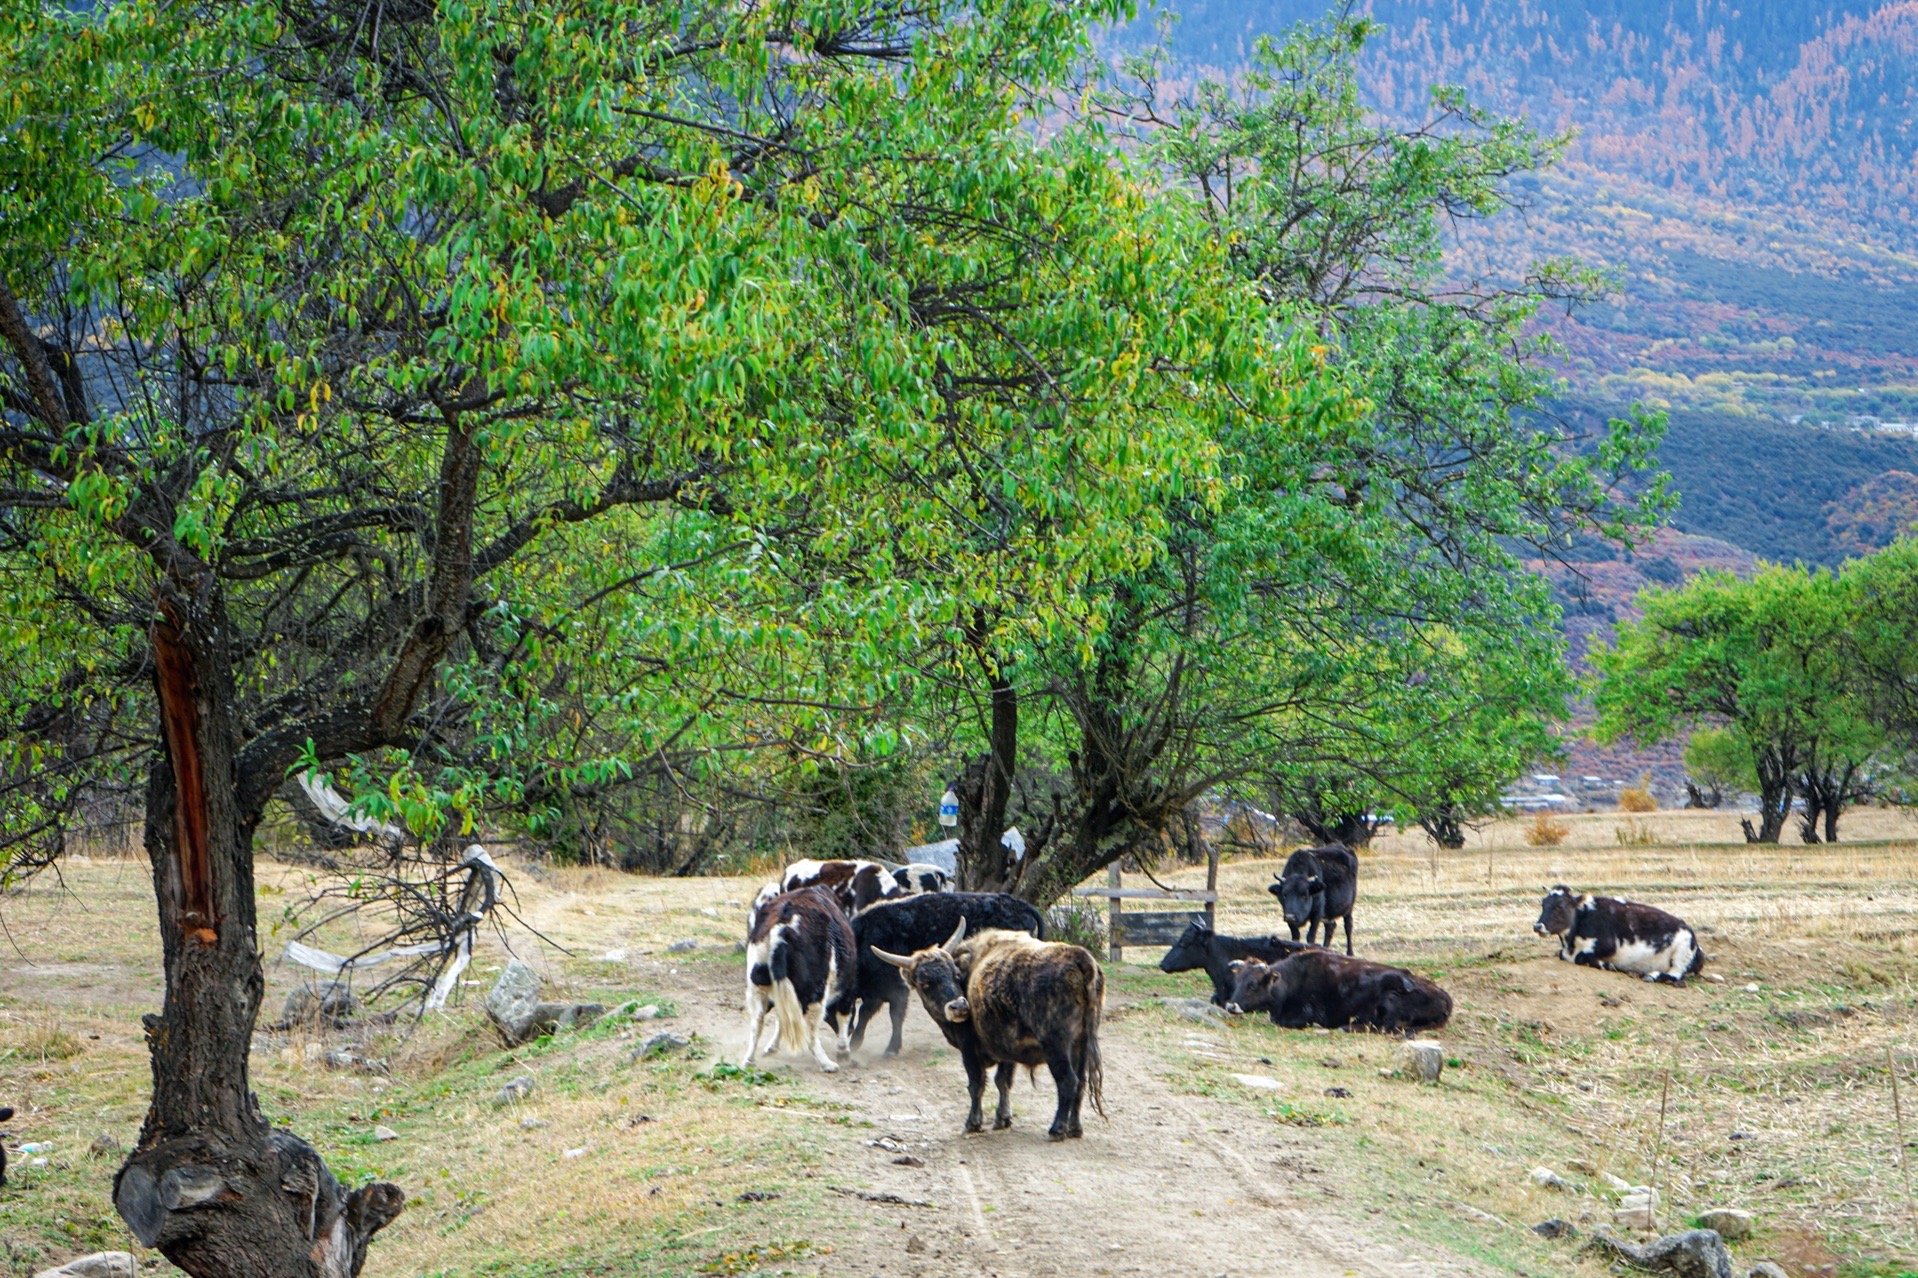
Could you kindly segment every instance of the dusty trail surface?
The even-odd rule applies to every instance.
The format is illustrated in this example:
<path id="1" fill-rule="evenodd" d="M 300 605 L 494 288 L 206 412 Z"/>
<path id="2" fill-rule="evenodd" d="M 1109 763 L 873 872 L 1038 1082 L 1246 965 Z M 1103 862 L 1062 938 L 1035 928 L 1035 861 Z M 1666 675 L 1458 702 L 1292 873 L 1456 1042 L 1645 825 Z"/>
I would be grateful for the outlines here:
<path id="1" fill-rule="evenodd" d="M 1279 1272 L 1298 1278 L 1459 1278 L 1488 1272 L 1426 1248 L 1408 1251 L 1368 1236 L 1367 1222 L 1346 1218 L 1328 1196 L 1336 1191 L 1310 1136 L 1276 1126 L 1248 1104 L 1177 1093 L 1169 1086 L 1147 1037 L 1169 1035 L 1188 1051 L 1219 1048 L 1221 1035 L 1195 1023 L 1188 1032 L 1139 1022 L 1122 996 L 1110 994 L 1102 1041 L 1107 1123 L 1086 1107 L 1086 1137 L 1056 1144 L 1045 1139 L 1055 1095 L 1044 1069 L 1033 1088 L 1022 1074 L 1014 1094 L 1015 1124 L 1008 1132 L 962 1135 L 967 1103 L 963 1067 L 920 1007 L 912 1007 L 900 1056 L 883 1059 L 884 1015 L 874 1022 L 864 1048 L 832 1075 L 787 1052 L 760 1059 L 759 1065 L 793 1075 L 808 1093 L 847 1105 L 849 1116 L 873 1123 L 826 1130 L 844 1146 L 833 1159 L 834 1188 L 895 1196 L 932 1207 L 877 1203 L 846 1196 L 846 1234 L 819 1268 L 834 1274 L 977 1274 L 1008 1278 L 1113 1274 L 1267 1275 Z M 735 1062 L 744 1048 L 740 967 L 708 961 L 648 974 L 677 988 L 684 1021 Z"/>

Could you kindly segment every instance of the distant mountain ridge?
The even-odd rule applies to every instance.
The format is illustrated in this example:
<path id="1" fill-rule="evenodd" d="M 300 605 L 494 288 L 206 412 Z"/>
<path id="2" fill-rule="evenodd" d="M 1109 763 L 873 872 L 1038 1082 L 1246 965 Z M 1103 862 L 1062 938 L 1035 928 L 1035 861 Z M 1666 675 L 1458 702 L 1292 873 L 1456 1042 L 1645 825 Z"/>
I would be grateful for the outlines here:
<path id="1" fill-rule="evenodd" d="M 1354 8 L 1383 24 L 1358 63 L 1364 95 L 1387 118 L 1422 121 L 1433 85 L 1461 85 L 1475 103 L 1576 134 L 1561 165 L 1514 187 L 1528 209 L 1461 235 L 1452 265 L 1463 277 L 1505 279 L 1540 257 L 1568 255 L 1614 271 L 1617 297 L 1546 321 L 1563 344 L 1569 413 L 1603 415 L 1634 401 L 1669 410 L 1672 426 L 1664 458 L 1685 501 L 1673 526 L 1769 558 L 1830 564 L 1883 544 L 1906 524 L 1918 453 L 1918 0 L 1769 0 L 1363 0 Z M 1181 69 L 1233 73 L 1259 37 L 1326 18 L 1330 0 L 1171 0 L 1170 52 Z M 1114 36 L 1121 46 L 1153 39 L 1151 13 Z"/>

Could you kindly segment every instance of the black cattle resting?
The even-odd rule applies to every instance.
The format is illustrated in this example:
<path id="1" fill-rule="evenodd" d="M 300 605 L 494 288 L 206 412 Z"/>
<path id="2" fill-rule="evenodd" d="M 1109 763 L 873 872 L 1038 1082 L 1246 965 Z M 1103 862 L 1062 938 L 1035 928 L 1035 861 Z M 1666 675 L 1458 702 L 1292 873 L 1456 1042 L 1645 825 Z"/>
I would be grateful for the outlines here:
<path id="1" fill-rule="evenodd" d="M 911 994 L 899 968 L 874 956 L 874 947 L 906 956 L 941 944 L 962 921 L 975 930 L 998 929 L 1024 932 L 1043 940 L 1046 933 L 1042 914 L 1029 903 L 1008 894 L 940 893 L 877 903 L 852 920 L 857 952 L 858 996 L 861 1002 L 851 1033 L 850 1048 L 861 1048 L 868 1023 L 884 1005 L 891 1013 L 891 1036 L 884 1055 L 895 1055 L 901 1049 L 903 1028 Z"/>
<path id="2" fill-rule="evenodd" d="M 1307 943 L 1314 942 L 1319 925 L 1323 924 L 1323 944 L 1331 945 L 1334 921 L 1343 918 L 1347 955 L 1353 954 L 1352 923 L 1358 872 L 1357 858 L 1350 849 L 1337 845 L 1294 851 L 1267 889 L 1278 899 L 1293 940 L 1297 942 L 1303 927 Z"/>
<path id="3" fill-rule="evenodd" d="M 1047 1065 L 1056 1085 L 1058 1103 L 1048 1134 L 1053 1141 L 1082 1136 L 1081 1107 L 1087 1094 L 1102 1117 L 1102 1070 L 1097 1036 L 1104 998 L 1104 976 L 1092 954 L 1078 946 L 1040 941 L 1022 932 L 988 930 L 966 938 L 964 919 L 945 944 L 906 956 L 875 950 L 877 957 L 900 968 L 947 1039 L 959 1051 L 966 1070 L 971 1103 L 965 1131 L 983 1131 L 982 1100 L 987 1067 L 993 1067 L 998 1096 L 994 1130 L 1011 1126 L 1010 1093 L 1017 1065 Z"/>
<path id="4" fill-rule="evenodd" d="M 1305 943 L 1272 936 L 1241 938 L 1217 933 L 1206 915 L 1196 915 L 1177 942 L 1167 952 L 1160 964 L 1162 972 L 1173 973 L 1203 968 L 1213 983 L 1212 1003 L 1223 1007 L 1230 1001 L 1234 980 L 1231 964 L 1237 960 L 1254 959 L 1264 962 L 1277 961 L 1310 947 Z"/>
<path id="5" fill-rule="evenodd" d="M 1391 1033 L 1437 1029 L 1447 1023 L 1453 1007 L 1452 997 L 1436 984 L 1407 971 L 1318 949 L 1310 949 L 1270 965 L 1248 960 L 1236 965 L 1237 977 L 1228 1011 L 1240 1012 L 1267 1011 L 1275 1024 L 1288 1028 L 1370 1029 Z"/>
<path id="6" fill-rule="evenodd" d="M 796 1053 L 809 1049 L 824 1070 L 833 1072 L 838 1067 L 819 1037 L 822 1018 L 832 1025 L 844 1052 L 846 1028 L 855 1005 L 856 973 L 855 945 L 851 926 L 832 891 L 820 888 L 804 888 L 774 897 L 755 913 L 747 948 L 746 1008 L 748 1040 L 741 1067 L 753 1063 L 768 1010 L 776 1014 L 778 1036 L 774 1045 Z"/>
<path id="7" fill-rule="evenodd" d="M 1647 981 L 1681 983 L 1684 978 L 1701 970 L 1706 960 L 1693 929 L 1679 918 L 1653 907 L 1621 899 L 1575 893 L 1568 887 L 1559 884 L 1546 893 L 1534 931 L 1541 936 L 1557 935 L 1561 960 L 1640 975 Z"/>

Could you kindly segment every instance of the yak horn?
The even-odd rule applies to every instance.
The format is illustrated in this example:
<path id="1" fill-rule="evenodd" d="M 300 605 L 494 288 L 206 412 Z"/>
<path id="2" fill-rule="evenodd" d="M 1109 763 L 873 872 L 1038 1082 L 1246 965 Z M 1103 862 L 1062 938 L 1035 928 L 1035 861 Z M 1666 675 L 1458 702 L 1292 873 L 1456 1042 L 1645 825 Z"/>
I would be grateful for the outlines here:
<path id="1" fill-rule="evenodd" d="M 967 920 L 962 916 L 958 921 L 957 927 L 947 941 L 942 944 L 940 948 L 949 952 L 964 938 L 967 927 Z"/>
<path id="2" fill-rule="evenodd" d="M 873 946 L 871 952 L 878 958 L 896 967 L 904 969 L 910 969 L 915 961 L 910 957 L 893 954 Z"/>

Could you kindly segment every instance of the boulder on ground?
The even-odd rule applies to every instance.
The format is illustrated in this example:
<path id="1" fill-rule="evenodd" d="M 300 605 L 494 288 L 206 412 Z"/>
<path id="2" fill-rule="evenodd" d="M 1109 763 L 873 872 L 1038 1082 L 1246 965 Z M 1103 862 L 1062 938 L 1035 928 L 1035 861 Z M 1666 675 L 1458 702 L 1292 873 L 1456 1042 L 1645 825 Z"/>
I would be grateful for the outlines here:
<path id="1" fill-rule="evenodd" d="M 659 1032 L 650 1036 L 632 1050 L 628 1055 L 626 1063 L 630 1064 L 690 1046 L 690 1037 L 670 1032 Z"/>
<path id="2" fill-rule="evenodd" d="M 116 1155 L 122 1152 L 122 1146 L 120 1141 L 110 1133 L 101 1133 L 90 1143 L 88 1151 L 91 1156 L 97 1158 L 104 1158 Z"/>
<path id="3" fill-rule="evenodd" d="M 1438 1084 L 1444 1067 L 1444 1055 L 1442 1046 L 1437 1040 L 1412 1040 L 1404 1044 L 1398 1071 L 1401 1075 L 1426 1084 Z"/>
<path id="4" fill-rule="evenodd" d="M 1529 1174 L 1534 1183 L 1541 1187 L 1565 1191 L 1571 1190 L 1574 1186 L 1550 1169 L 1542 1166 L 1531 1169 Z"/>
<path id="5" fill-rule="evenodd" d="M 1648 1272 L 1673 1274 L 1678 1278 L 1733 1278 L 1732 1260 L 1721 1237 L 1714 1230 L 1696 1229 L 1660 1237 L 1649 1244 L 1637 1245 L 1621 1239 L 1604 1226 L 1594 1228 L 1588 1247 L 1614 1256 L 1632 1266 Z"/>
<path id="6" fill-rule="evenodd" d="M 123 1252 L 103 1252 L 80 1257 L 53 1269 L 40 1271 L 33 1278 L 138 1278 L 139 1269 L 137 1261 L 131 1254 Z"/>
<path id="7" fill-rule="evenodd" d="M 283 1004 L 282 1025 L 287 1028 L 300 1027 L 321 1027 L 340 1028 L 361 1011 L 359 1000 L 353 996 L 346 984 L 338 981 L 309 981 L 288 992 Z"/>
<path id="8" fill-rule="evenodd" d="M 1577 1232 L 1576 1227 L 1569 1221 L 1559 1218 L 1551 1218 L 1530 1227 L 1532 1232 L 1546 1239 L 1559 1240 L 1574 1237 Z"/>
<path id="9" fill-rule="evenodd" d="M 517 959 L 507 963 L 484 1001 L 485 1011 L 509 1046 L 516 1046 L 538 1035 L 534 1025 L 540 1006 L 539 994 L 542 978 L 532 969 Z"/>
<path id="10" fill-rule="evenodd" d="M 1202 1023 L 1215 1023 L 1223 1020 L 1225 1015 L 1224 1011 L 1208 999 L 1198 998 L 1165 998 L 1162 1004 L 1182 1018 Z"/>
<path id="11" fill-rule="evenodd" d="M 536 1081 L 529 1073 L 515 1077 L 500 1088 L 493 1098 L 493 1103 L 498 1106 L 512 1105 L 523 1101 L 533 1093 L 536 1087 Z"/>
<path id="12" fill-rule="evenodd" d="M 1732 1208 L 1713 1208 L 1700 1213 L 1697 1222 L 1699 1227 L 1717 1232 L 1727 1241 L 1734 1241 L 1749 1236 L 1753 1227 L 1753 1215 L 1748 1211 Z"/>
<path id="13" fill-rule="evenodd" d="M 1753 1265 L 1748 1272 L 1747 1278 L 1790 1278 L 1789 1274 L 1782 1267 L 1771 1261 L 1760 1261 Z"/>

